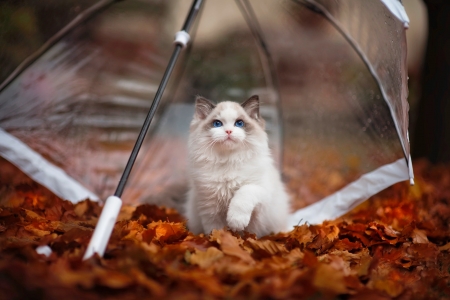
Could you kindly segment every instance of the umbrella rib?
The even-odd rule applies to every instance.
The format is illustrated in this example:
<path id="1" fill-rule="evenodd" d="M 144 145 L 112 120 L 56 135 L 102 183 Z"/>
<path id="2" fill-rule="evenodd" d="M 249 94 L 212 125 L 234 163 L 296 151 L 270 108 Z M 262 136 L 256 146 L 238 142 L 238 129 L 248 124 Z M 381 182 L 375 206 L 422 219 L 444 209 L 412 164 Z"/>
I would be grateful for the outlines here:
<path id="1" fill-rule="evenodd" d="M 277 96 L 276 101 L 277 112 L 279 120 L 283 120 L 282 109 L 280 98 L 280 92 L 276 73 L 276 69 L 271 53 L 267 44 L 264 37 L 263 32 L 253 9 L 251 5 L 248 0 L 237 0 L 235 1 L 243 16 L 257 44 L 259 44 L 258 50 L 263 52 L 264 56 L 260 54 L 260 58 L 265 57 L 267 65 L 262 61 L 261 62 L 265 77 L 268 82 L 267 84 L 276 91 Z M 282 146 L 284 139 L 284 132 L 281 127 L 280 134 L 281 144 L 279 153 L 279 158 L 280 166 L 283 166 L 283 157 L 281 153 L 283 152 Z"/>
<path id="2" fill-rule="evenodd" d="M 374 78 L 382 94 L 383 98 L 387 104 L 389 108 L 392 120 L 393 120 L 397 135 L 400 143 L 408 166 L 410 165 L 409 152 L 408 154 L 406 150 L 406 146 L 403 141 L 401 137 L 401 133 L 399 125 L 396 119 L 394 110 L 392 106 L 388 100 L 388 96 L 380 81 L 378 75 L 371 64 L 368 58 L 364 53 L 355 40 L 346 32 L 335 18 L 320 4 L 313 0 L 296 0 L 295 2 L 303 5 L 317 13 L 322 15 L 330 21 L 330 22 L 347 41 L 356 52 L 362 60 Z"/>
<path id="3" fill-rule="evenodd" d="M 121 197 L 127 181 L 137 157 L 138 154 L 156 111 L 168 82 L 177 60 L 184 45 L 176 42 L 175 48 L 170 59 L 167 67 L 155 96 L 148 113 L 129 158 L 121 177 L 116 190 L 113 196 Z M 181 31 L 187 33 L 192 25 L 203 1 L 204 0 L 194 0 L 194 1 Z"/>

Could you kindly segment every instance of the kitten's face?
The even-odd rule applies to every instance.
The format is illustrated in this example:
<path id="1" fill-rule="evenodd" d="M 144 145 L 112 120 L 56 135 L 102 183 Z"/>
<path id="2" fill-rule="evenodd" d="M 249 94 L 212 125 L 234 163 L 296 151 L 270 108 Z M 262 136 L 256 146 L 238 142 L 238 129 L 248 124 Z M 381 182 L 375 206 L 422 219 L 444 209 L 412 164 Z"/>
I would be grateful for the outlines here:
<path id="1" fill-rule="evenodd" d="M 196 98 L 196 112 L 191 127 L 192 134 L 196 134 L 196 140 L 201 143 L 204 144 L 205 148 L 214 149 L 218 151 L 226 151 L 244 149 L 249 149 L 253 145 L 265 140 L 264 122 L 259 115 L 259 100 L 258 96 L 253 96 L 240 105 L 236 103 L 227 101 L 215 105 L 208 100 L 203 98 Z"/>

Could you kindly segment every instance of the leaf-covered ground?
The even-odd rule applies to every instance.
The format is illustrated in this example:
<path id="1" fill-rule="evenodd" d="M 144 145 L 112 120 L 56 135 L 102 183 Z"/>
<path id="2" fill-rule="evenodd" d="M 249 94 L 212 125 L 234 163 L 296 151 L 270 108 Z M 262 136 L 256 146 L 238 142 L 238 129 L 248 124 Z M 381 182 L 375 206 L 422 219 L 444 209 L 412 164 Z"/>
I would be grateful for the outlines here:
<path id="1" fill-rule="evenodd" d="M 300 226 L 287 233 L 257 238 L 251 234 L 240 236 L 227 230 L 218 230 L 209 235 L 194 235 L 187 230 L 182 219 L 175 211 L 148 205 L 123 207 L 104 258 L 94 257 L 86 261 L 81 260 L 101 210 L 97 204 L 87 201 L 74 205 L 43 192 L 34 185 L 17 186 L 13 197 L 0 208 L 0 299 L 141 299 L 145 298 L 172 299 L 413 299 L 445 299 L 450 297 L 450 166 L 433 166 L 420 163 L 415 165 L 416 187 L 410 187 L 405 183 L 398 184 L 375 196 L 343 218 L 315 226 Z M 47 244 L 53 252 L 48 256 L 36 253 L 36 247 Z"/>

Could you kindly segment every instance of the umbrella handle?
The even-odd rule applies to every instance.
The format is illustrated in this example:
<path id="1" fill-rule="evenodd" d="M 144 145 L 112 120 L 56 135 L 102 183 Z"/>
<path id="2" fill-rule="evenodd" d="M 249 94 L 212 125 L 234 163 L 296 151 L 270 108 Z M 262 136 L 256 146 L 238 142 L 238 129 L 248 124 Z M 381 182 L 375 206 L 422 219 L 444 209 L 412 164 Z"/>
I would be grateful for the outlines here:
<path id="1" fill-rule="evenodd" d="M 109 196 L 106 201 L 95 229 L 89 244 L 84 255 L 83 260 L 87 259 L 94 255 L 94 253 L 98 253 L 99 256 L 103 256 L 105 250 L 113 229 L 122 205 L 122 201 L 119 197 L 113 196 Z"/>

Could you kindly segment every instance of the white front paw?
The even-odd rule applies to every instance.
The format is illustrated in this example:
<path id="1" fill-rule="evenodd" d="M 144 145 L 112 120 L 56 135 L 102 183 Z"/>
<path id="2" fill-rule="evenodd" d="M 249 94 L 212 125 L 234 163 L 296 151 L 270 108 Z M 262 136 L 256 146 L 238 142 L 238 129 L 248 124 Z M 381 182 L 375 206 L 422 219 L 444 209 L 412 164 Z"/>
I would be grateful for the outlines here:
<path id="1" fill-rule="evenodd" d="M 243 231 L 248 225 L 250 221 L 251 216 L 251 212 L 250 214 L 242 212 L 235 209 L 229 209 L 228 213 L 227 214 L 227 224 L 230 229 L 234 231 Z"/>

